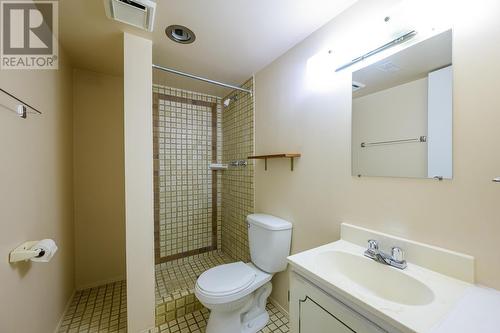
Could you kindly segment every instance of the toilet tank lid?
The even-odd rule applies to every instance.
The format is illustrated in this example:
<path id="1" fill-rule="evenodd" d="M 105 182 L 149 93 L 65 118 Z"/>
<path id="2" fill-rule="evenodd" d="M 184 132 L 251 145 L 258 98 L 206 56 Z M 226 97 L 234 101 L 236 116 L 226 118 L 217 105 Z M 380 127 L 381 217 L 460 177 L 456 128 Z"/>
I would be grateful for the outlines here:
<path id="1" fill-rule="evenodd" d="M 292 224 L 289 222 L 280 218 L 271 215 L 263 214 L 251 214 L 247 216 L 247 222 L 253 225 L 259 226 L 268 230 L 288 230 L 292 228 Z"/>

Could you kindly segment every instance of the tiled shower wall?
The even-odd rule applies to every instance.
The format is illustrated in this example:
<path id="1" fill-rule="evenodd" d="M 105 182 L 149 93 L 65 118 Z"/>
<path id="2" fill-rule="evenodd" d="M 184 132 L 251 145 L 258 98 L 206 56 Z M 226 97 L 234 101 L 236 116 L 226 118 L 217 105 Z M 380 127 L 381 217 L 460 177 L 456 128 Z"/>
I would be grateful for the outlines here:
<path id="1" fill-rule="evenodd" d="M 210 249 L 220 248 L 221 238 L 221 218 L 220 209 L 221 175 L 210 170 L 209 165 L 214 160 L 220 160 L 222 156 L 221 142 L 222 138 L 221 123 L 221 105 L 220 98 L 157 85 L 153 85 L 154 146 L 155 184 L 155 250 L 157 263 Z M 213 217 L 218 221 L 216 231 L 213 225 Z M 213 187 L 217 186 L 215 196 Z M 216 109 L 212 110 L 211 103 Z M 218 155 L 214 159 L 214 152 Z M 212 119 L 215 113 L 216 119 Z"/>
<path id="2" fill-rule="evenodd" d="M 254 187 L 253 183 L 254 161 L 248 160 L 248 166 L 230 167 L 226 171 L 212 173 L 207 166 L 214 160 L 227 164 L 235 160 L 245 160 L 254 153 L 254 107 L 253 98 L 250 94 L 233 91 L 228 97 L 237 97 L 228 107 L 221 108 L 221 100 L 215 97 L 158 85 L 153 85 L 154 100 L 155 188 L 155 218 L 158 222 L 155 232 L 155 244 L 157 256 L 157 263 L 166 261 L 158 258 L 170 259 L 183 256 L 183 254 L 212 246 L 211 241 L 211 221 L 213 212 L 212 182 L 215 176 L 217 189 L 216 207 L 217 217 L 217 248 L 235 260 L 250 261 L 246 216 L 254 211 Z M 216 160 L 212 156 L 212 132 L 214 132 L 211 109 L 206 106 L 180 102 L 185 100 L 200 101 L 217 104 L 216 134 Z M 244 88 L 253 90 L 253 78 L 243 84 Z"/>
<path id="3" fill-rule="evenodd" d="M 222 251 L 234 259 L 248 262 L 250 258 L 248 243 L 248 230 L 245 216 L 254 212 L 254 160 L 248 160 L 248 165 L 244 167 L 231 167 L 222 173 Z M 227 97 L 233 97 L 236 93 L 237 100 L 232 102 L 228 107 L 223 109 L 222 118 L 222 126 L 223 146 L 222 157 L 223 163 L 229 163 L 234 160 L 245 160 L 254 153 L 254 104 L 253 97 L 247 93 L 234 91 Z M 253 90 L 253 78 L 244 83 L 243 88 Z"/>

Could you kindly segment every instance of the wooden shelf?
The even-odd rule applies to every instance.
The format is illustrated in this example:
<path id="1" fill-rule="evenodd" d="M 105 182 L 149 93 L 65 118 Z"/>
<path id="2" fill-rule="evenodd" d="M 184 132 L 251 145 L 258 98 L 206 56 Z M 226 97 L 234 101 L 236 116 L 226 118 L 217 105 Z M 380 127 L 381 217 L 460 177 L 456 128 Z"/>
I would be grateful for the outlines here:
<path id="1" fill-rule="evenodd" d="M 265 163 L 265 170 L 267 170 L 267 161 L 268 159 L 279 158 L 288 158 L 290 159 L 291 171 L 293 171 L 294 165 L 294 158 L 302 157 L 300 153 L 281 153 L 279 154 L 258 155 L 252 156 L 248 156 L 248 159 L 264 159 Z"/>

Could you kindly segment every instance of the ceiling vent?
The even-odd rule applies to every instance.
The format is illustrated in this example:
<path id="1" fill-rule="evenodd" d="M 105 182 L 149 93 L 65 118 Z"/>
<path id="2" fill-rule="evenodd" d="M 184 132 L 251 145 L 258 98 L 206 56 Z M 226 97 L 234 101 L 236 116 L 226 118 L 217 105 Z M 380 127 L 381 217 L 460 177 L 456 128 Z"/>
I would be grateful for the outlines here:
<path id="1" fill-rule="evenodd" d="M 359 82 L 353 81 L 352 82 L 352 92 L 354 92 L 361 89 L 365 87 L 366 85 Z"/>
<path id="2" fill-rule="evenodd" d="M 152 31 L 153 29 L 156 4 L 154 1 L 148 0 L 104 0 L 105 7 L 107 16 L 112 19 L 148 31 Z"/>
<path id="3" fill-rule="evenodd" d="M 378 65 L 377 68 L 379 70 L 385 72 L 395 72 L 400 70 L 401 68 L 397 65 L 394 63 L 390 61 L 387 61 L 383 63 Z"/>

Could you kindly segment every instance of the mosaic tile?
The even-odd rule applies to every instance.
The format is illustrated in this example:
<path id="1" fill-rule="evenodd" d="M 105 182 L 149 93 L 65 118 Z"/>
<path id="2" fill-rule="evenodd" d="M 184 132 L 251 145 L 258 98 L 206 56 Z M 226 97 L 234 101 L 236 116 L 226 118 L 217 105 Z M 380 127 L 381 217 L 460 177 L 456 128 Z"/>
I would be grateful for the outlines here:
<path id="1" fill-rule="evenodd" d="M 244 167 L 231 167 L 222 174 L 222 251 L 237 261 L 250 262 L 250 257 L 248 241 L 248 230 L 246 220 L 246 216 L 254 212 L 254 160 L 248 160 L 248 165 Z M 250 94 L 238 92 L 234 101 L 228 107 L 223 109 L 222 118 L 222 124 L 223 150 L 222 155 L 223 163 L 229 163 L 234 160 L 245 160 L 254 153 L 254 103 L 253 98 Z M 253 89 L 253 79 L 250 79 L 241 86 L 247 89 Z M 233 91 L 228 97 L 236 96 Z"/>
<path id="2" fill-rule="evenodd" d="M 195 251 L 202 252 L 207 250 L 220 248 L 221 240 L 221 228 L 220 208 L 221 176 L 209 170 L 209 164 L 218 160 L 222 157 L 221 107 L 220 98 L 154 84 L 153 89 L 156 97 L 153 104 L 155 167 L 155 235 L 155 246 L 157 262 L 164 258 L 186 255 Z M 214 234 L 214 223 L 217 227 Z"/>
<path id="3" fill-rule="evenodd" d="M 234 91 L 227 97 L 237 97 L 230 105 L 222 110 L 221 99 L 216 97 L 158 85 L 154 85 L 153 89 L 155 93 L 201 101 L 217 103 L 216 137 L 217 136 L 216 158 L 211 157 L 210 142 L 214 131 L 209 107 L 159 99 L 155 110 L 158 148 L 158 197 L 160 225 L 156 242 L 162 257 L 210 247 L 220 249 L 236 260 L 249 261 L 248 237 L 245 219 L 247 215 L 253 212 L 254 200 L 253 176 L 254 161 L 249 159 L 247 167 L 234 167 L 216 174 L 217 189 L 216 210 L 212 207 L 210 188 L 213 176 L 206 166 L 212 161 L 227 163 L 233 160 L 246 160 L 254 151 L 254 112 L 253 97 L 248 94 Z M 211 215 L 213 211 L 222 212 L 216 215 L 217 225 L 217 244 L 211 244 Z M 253 78 L 244 83 L 243 88 L 253 89 Z"/>
<path id="4" fill-rule="evenodd" d="M 231 258 L 218 251 L 209 252 L 179 259 L 156 265 L 155 269 L 156 291 L 156 324 L 160 325 L 166 322 L 203 308 L 201 304 L 196 298 L 194 294 L 194 286 L 199 275 L 210 268 L 233 261 Z"/>
<path id="5" fill-rule="evenodd" d="M 180 318 L 168 322 L 156 328 L 156 332 L 163 333 L 204 333 L 207 323 L 209 315 L 208 309 L 204 308 Z M 270 318 L 269 323 L 259 333 L 284 333 L 289 332 L 289 322 L 288 317 L 280 312 L 272 303 L 268 303 L 267 308 Z"/>
<path id="6" fill-rule="evenodd" d="M 94 332 L 126 332 L 127 321 L 126 292 L 126 285 L 125 281 L 120 281 L 89 289 L 77 291 L 74 296 L 72 301 L 63 318 L 61 326 L 59 330 L 60 333 L 75 332 L 81 333 Z"/>
<path id="7" fill-rule="evenodd" d="M 110 333 L 114 332 L 123 333 L 127 333 L 126 285 L 125 281 L 121 281 L 94 288 L 83 290 L 76 292 L 71 304 L 63 318 L 59 333 Z M 204 333 L 209 314 L 209 311 L 205 308 L 201 308 L 178 318 L 170 320 L 158 325 L 155 329 L 150 330 L 151 333 Z M 266 327 L 259 332 L 264 333 L 280 333 L 289 332 L 289 321 L 287 316 L 279 311 L 279 309 L 269 302 L 266 306 L 270 316 L 270 320 Z"/>

